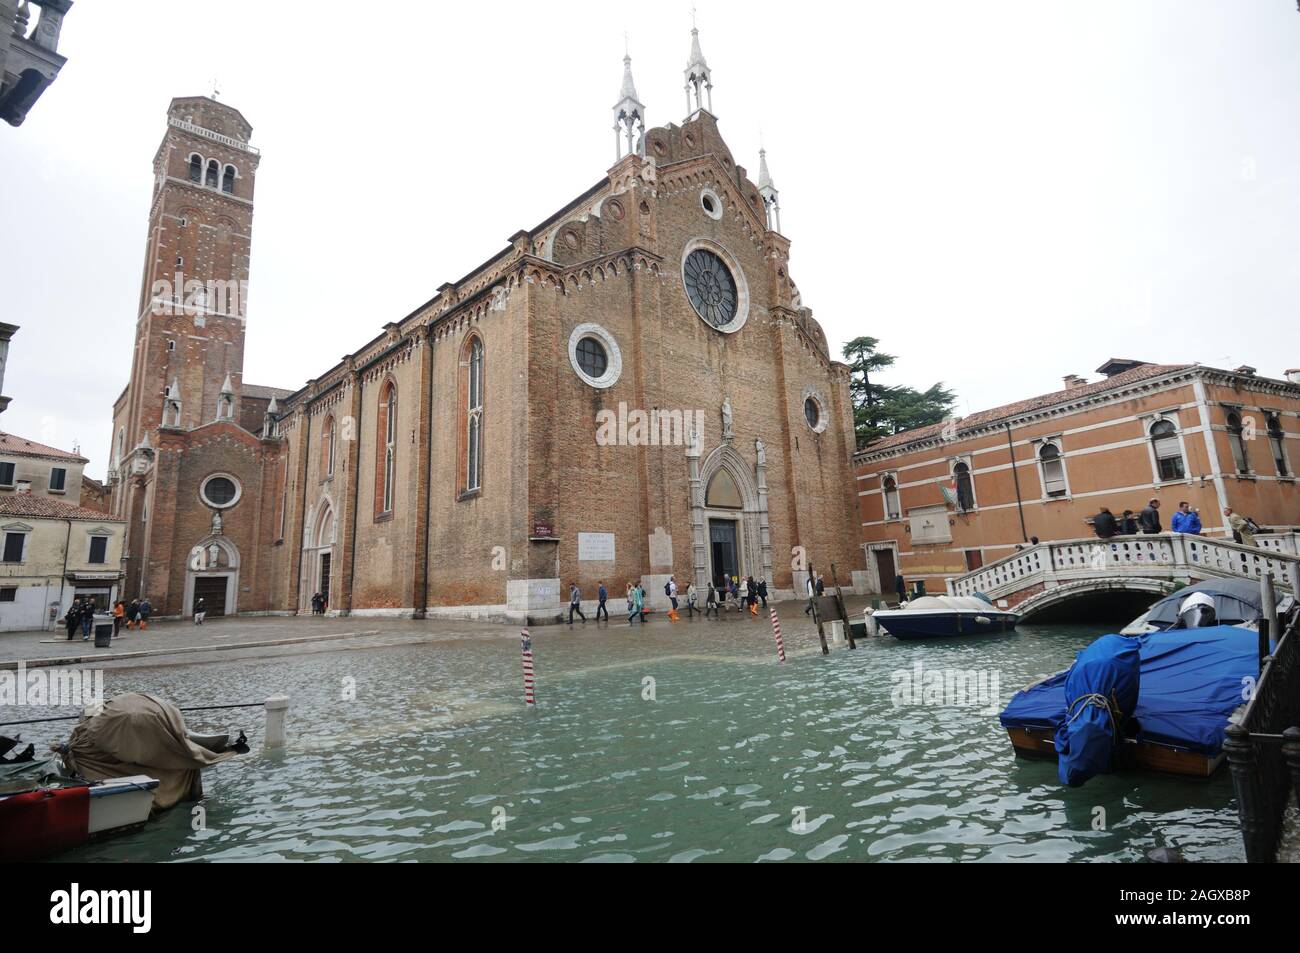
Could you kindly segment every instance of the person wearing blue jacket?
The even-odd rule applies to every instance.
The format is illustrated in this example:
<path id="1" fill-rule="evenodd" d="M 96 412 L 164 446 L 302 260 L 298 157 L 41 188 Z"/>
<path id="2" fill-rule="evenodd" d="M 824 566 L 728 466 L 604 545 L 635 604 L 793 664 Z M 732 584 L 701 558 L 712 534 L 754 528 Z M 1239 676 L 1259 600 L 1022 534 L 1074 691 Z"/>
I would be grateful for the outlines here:
<path id="1" fill-rule="evenodd" d="M 1202 527 L 1198 513 L 1192 509 L 1187 501 L 1180 501 L 1178 510 L 1174 514 L 1171 520 L 1171 532 L 1200 535 Z"/>

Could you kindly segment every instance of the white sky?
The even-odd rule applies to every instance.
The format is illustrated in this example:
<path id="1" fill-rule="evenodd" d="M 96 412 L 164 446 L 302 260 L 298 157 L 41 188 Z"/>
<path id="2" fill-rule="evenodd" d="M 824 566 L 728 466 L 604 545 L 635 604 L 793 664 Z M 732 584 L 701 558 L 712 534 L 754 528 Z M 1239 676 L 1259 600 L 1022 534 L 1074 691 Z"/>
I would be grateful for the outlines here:
<path id="1" fill-rule="evenodd" d="M 1272 377 L 1300 363 L 1300 192 L 1300 14 L 1291 0 L 1093 0 L 740 3 L 698 0 L 702 46 L 714 74 L 714 109 L 736 158 L 756 176 L 760 129 L 781 196 L 784 232 L 793 240 L 791 272 L 833 344 L 869 333 L 900 360 L 886 381 L 924 387 L 941 379 L 958 392 L 961 414 L 1058 388 L 1065 373 L 1088 374 L 1110 356 L 1254 366 Z M 61 48 L 70 61 L 20 129 L 0 125 L 0 318 L 22 326 L 11 347 L 4 392 L 14 398 L 0 428 L 69 449 L 78 440 L 96 477 L 107 467 L 111 405 L 128 377 L 155 153 L 171 96 L 209 93 L 217 76 L 222 98 L 248 116 L 263 156 L 257 184 L 245 381 L 296 388 L 502 248 L 513 231 L 532 227 L 598 180 L 612 162 L 612 116 L 627 29 L 637 86 L 653 126 L 685 117 L 682 71 L 689 52 L 690 3 L 573 2 L 473 4 L 141 0 L 79 3 L 67 16 Z"/>

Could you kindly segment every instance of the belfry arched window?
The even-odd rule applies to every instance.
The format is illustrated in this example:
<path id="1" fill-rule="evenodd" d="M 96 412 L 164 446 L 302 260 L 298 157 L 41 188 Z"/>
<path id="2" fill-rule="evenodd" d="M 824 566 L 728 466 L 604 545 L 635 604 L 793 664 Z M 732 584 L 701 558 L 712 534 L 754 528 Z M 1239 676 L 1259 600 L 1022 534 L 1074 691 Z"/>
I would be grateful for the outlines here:
<path id="1" fill-rule="evenodd" d="M 1182 480 L 1185 476 L 1185 466 L 1176 426 L 1171 420 L 1161 419 L 1153 423 L 1148 430 L 1156 463 L 1157 477 L 1159 481 Z"/>
<path id="2" fill-rule="evenodd" d="M 190 156 L 189 165 L 189 177 L 190 181 L 197 183 L 201 182 L 203 167 L 202 159 L 199 155 L 195 154 Z"/>
<path id="3" fill-rule="evenodd" d="M 216 160 L 210 160 L 207 166 L 205 185 L 212 188 L 218 187 L 219 165 Z"/>
<path id="4" fill-rule="evenodd" d="M 378 464 L 376 478 L 376 516 L 392 514 L 395 496 L 397 413 L 397 389 L 394 382 L 390 381 L 381 389 L 377 425 Z"/>
<path id="5" fill-rule="evenodd" d="M 227 165 L 224 170 L 222 182 L 222 191 L 226 193 L 233 193 L 236 175 L 236 168 L 232 165 Z"/>

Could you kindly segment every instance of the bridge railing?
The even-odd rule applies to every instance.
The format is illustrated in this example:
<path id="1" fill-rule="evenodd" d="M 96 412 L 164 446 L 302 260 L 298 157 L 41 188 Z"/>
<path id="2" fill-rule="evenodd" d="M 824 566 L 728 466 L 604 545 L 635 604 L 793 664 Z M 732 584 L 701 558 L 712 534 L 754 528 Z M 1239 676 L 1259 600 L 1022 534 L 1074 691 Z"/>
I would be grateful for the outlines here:
<path id="1" fill-rule="evenodd" d="M 1154 570 L 1168 573 L 1258 580 L 1270 572 L 1278 585 L 1295 593 L 1300 574 L 1300 554 L 1294 533 L 1259 536 L 1255 547 L 1239 544 L 1229 540 L 1175 533 L 1100 538 L 1095 537 L 1039 543 L 976 570 L 946 580 L 950 594 L 967 596 L 978 591 L 997 599 L 1041 583 L 1088 578 L 1114 578 L 1129 575 L 1148 575 Z"/>

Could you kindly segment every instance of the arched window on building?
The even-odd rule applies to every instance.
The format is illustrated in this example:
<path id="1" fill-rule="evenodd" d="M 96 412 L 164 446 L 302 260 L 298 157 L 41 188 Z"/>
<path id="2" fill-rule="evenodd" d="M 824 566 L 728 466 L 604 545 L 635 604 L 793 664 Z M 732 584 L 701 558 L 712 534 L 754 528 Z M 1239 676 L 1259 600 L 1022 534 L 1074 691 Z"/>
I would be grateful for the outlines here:
<path id="1" fill-rule="evenodd" d="M 236 168 L 232 165 L 227 165 L 224 170 L 222 182 L 222 191 L 226 193 L 233 193 L 236 175 Z"/>
<path id="2" fill-rule="evenodd" d="M 191 182 L 201 183 L 203 166 L 201 156 L 194 154 L 190 156 L 189 165 L 189 178 Z"/>
<path id="3" fill-rule="evenodd" d="M 376 515 L 390 514 L 393 510 L 395 493 L 397 415 L 397 392 L 395 384 L 390 380 L 381 392 L 377 424 L 379 463 L 376 484 Z"/>
<path id="4" fill-rule="evenodd" d="M 886 521 L 897 519 L 901 516 L 899 493 L 896 477 L 892 475 L 885 475 L 882 481 L 882 489 L 884 501 L 884 513 Z"/>
<path id="5" fill-rule="evenodd" d="M 465 479 L 464 492 L 471 492 L 481 489 L 481 467 L 482 463 L 484 382 L 483 364 L 484 352 L 482 339 L 476 335 L 469 340 L 465 353 L 466 383 L 463 394 L 463 430 L 465 442 Z"/>
<path id="6" fill-rule="evenodd" d="M 1231 410 L 1227 415 L 1227 430 L 1230 447 L 1237 474 L 1249 474 L 1249 462 L 1246 449 L 1242 419 L 1239 413 Z"/>
<path id="7" fill-rule="evenodd" d="M 206 172 L 206 178 L 205 185 L 209 187 L 216 188 L 218 185 L 219 169 L 219 165 L 216 160 L 209 160 Z"/>
<path id="8" fill-rule="evenodd" d="M 1149 432 L 1156 464 L 1157 478 L 1159 482 L 1185 479 L 1185 467 L 1180 443 L 1176 427 L 1172 421 L 1161 419 L 1153 423 L 1149 428 Z"/>
<path id="9" fill-rule="evenodd" d="M 1277 475 L 1282 477 L 1291 476 L 1285 448 L 1285 433 L 1283 429 L 1280 414 L 1276 413 L 1270 413 L 1265 416 L 1270 447 L 1274 458 Z"/>
<path id="10" fill-rule="evenodd" d="M 322 478 L 329 478 L 334 474 L 335 456 L 336 420 L 331 414 L 326 420 L 323 430 L 322 441 L 322 449 L 321 472 Z"/>
<path id="11" fill-rule="evenodd" d="M 969 465 L 964 461 L 957 461 L 953 467 L 953 477 L 956 484 L 957 506 L 960 511 L 967 511 L 975 508 L 975 500 L 972 475 Z"/>
<path id="12" fill-rule="evenodd" d="M 1065 464 L 1059 447 L 1052 443 L 1045 443 L 1040 449 L 1038 454 L 1041 470 L 1041 474 L 1044 496 L 1053 498 L 1066 496 L 1068 492 Z"/>

